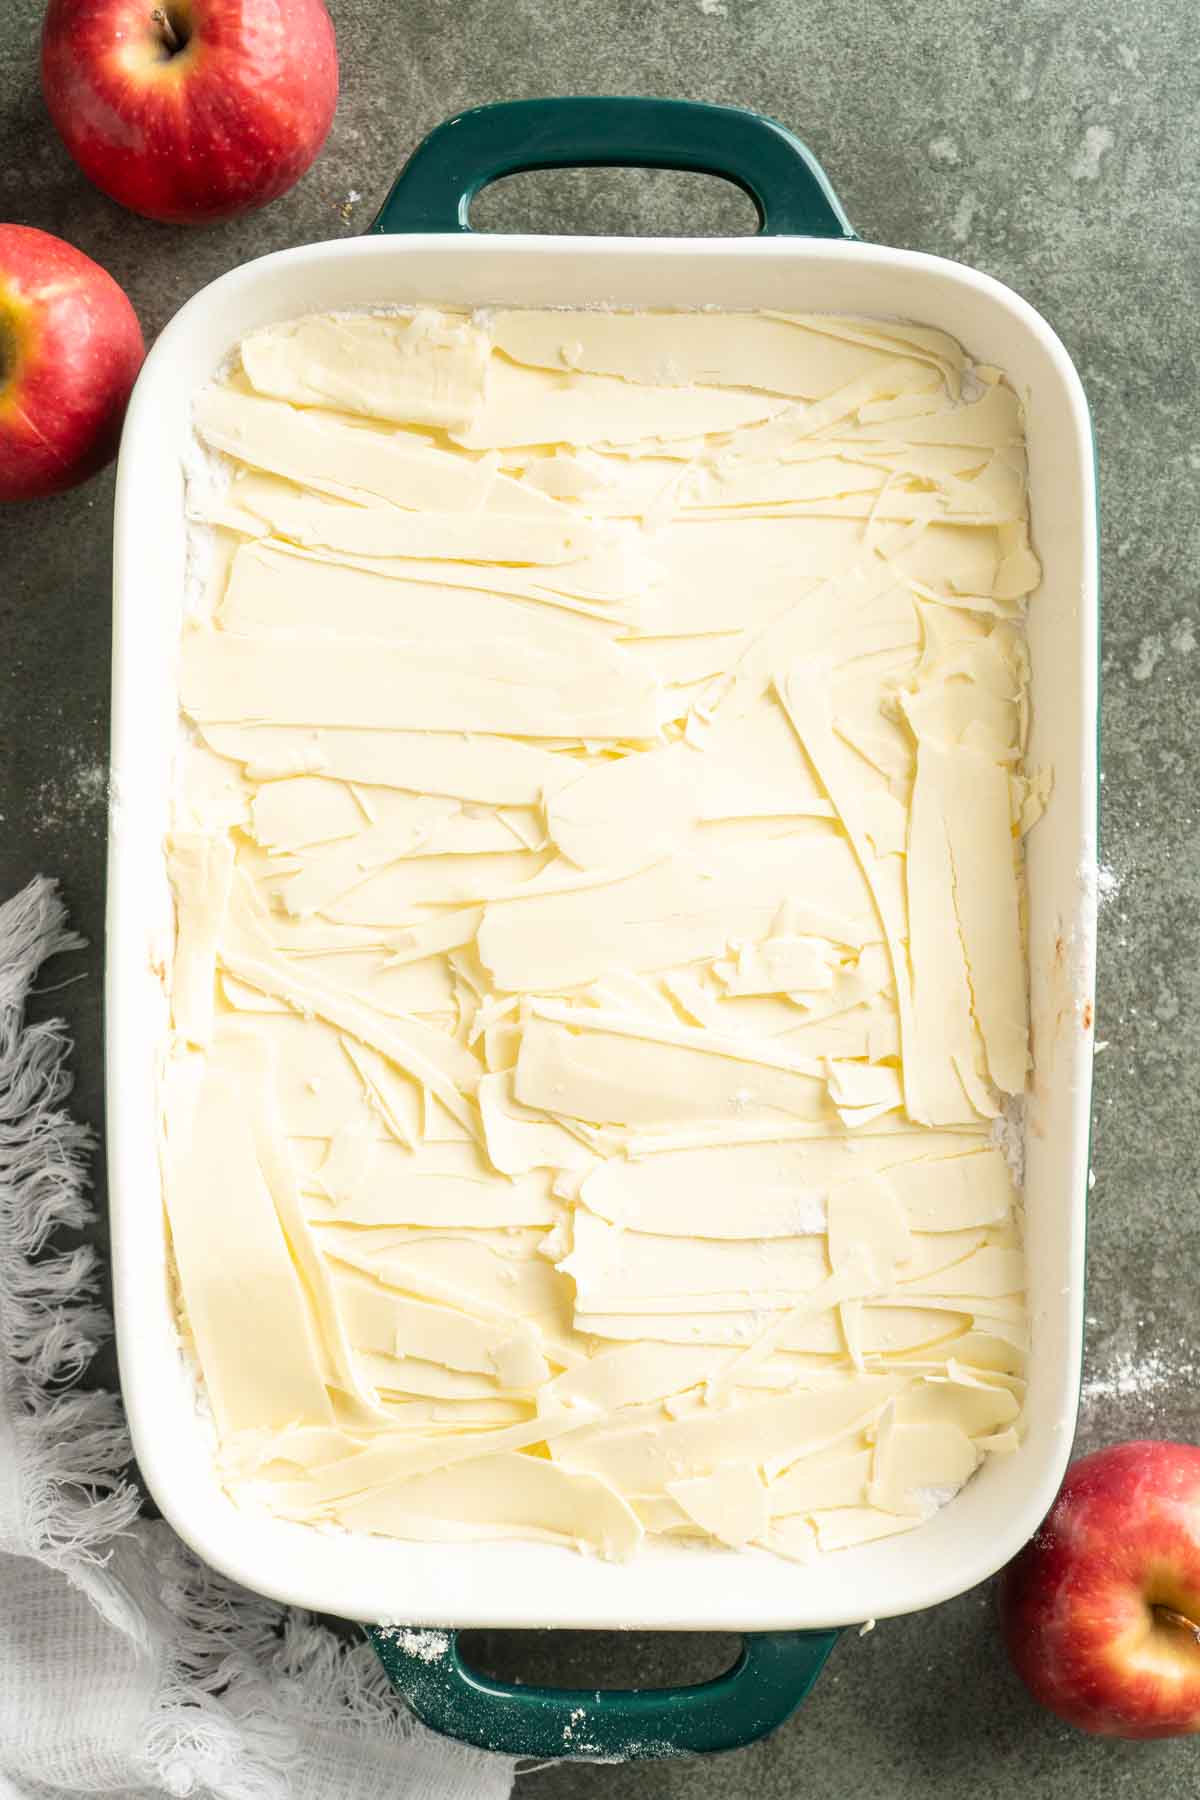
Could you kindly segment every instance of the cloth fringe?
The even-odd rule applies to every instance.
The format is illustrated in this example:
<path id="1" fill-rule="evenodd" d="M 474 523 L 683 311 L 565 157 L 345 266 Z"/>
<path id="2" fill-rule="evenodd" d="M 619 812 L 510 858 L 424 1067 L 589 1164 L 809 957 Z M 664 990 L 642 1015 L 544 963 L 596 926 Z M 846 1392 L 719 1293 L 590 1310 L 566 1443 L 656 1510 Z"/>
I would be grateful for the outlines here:
<path id="1" fill-rule="evenodd" d="M 107 1556 L 103 1546 L 132 1523 L 140 1507 L 138 1492 L 121 1473 L 132 1455 L 118 1401 L 105 1393 L 61 1392 L 79 1376 L 110 1329 L 107 1316 L 95 1300 L 100 1272 L 95 1252 L 88 1245 L 45 1253 L 52 1232 L 86 1226 L 93 1216 L 87 1194 L 93 1137 L 65 1108 L 72 1082 L 67 1064 L 70 1042 L 62 1020 L 25 1025 L 24 1004 L 39 968 L 50 956 L 84 948 L 84 939 L 67 928 L 65 909 L 54 884 L 40 877 L 0 908 L 0 1389 L 9 1478 L 0 1503 L 0 1550 L 33 1556 L 87 1588 Z"/>

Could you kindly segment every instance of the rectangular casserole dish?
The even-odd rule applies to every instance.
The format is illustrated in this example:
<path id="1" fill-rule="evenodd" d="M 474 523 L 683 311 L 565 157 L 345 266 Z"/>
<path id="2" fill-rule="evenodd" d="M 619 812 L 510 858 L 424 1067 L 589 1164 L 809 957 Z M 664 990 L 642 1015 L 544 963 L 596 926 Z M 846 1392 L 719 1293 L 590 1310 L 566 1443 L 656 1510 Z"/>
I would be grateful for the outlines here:
<path id="1" fill-rule="evenodd" d="M 1072 1445 L 1080 1367 L 1094 963 L 1098 592 L 1094 464 L 1086 398 L 1065 349 L 1036 311 L 995 280 L 940 258 L 857 242 L 808 152 L 779 127 L 748 113 L 678 102 L 573 99 L 483 108 L 442 125 L 412 159 L 370 236 L 270 254 L 217 280 L 182 308 L 150 353 L 129 410 L 120 457 L 116 503 L 107 1002 L 108 1142 L 119 1357 L 123 1389 L 139 1465 L 163 1514 L 204 1560 L 262 1594 L 367 1623 L 814 1632 L 931 1606 L 987 1578 L 1031 1535 L 1053 1499 Z M 755 1554 L 656 1548 L 621 1567 L 542 1543 L 427 1544 L 334 1534 L 238 1510 L 216 1482 L 208 1434 L 176 1342 L 158 1161 L 157 1067 L 167 1033 L 172 917 L 163 861 L 178 729 L 175 672 L 187 560 L 183 473 L 193 396 L 249 330 L 306 313 L 386 304 L 462 304 L 762 308 L 900 317 L 939 327 L 1006 373 L 1026 405 L 1034 541 L 1045 575 L 1028 613 L 1033 676 L 1030 766 L 1052 765 L 1055 784 L 1047 818 L 1028 839 L 1028 933 L 1035 1068 L 1026 1107 L 1026 1232 L 1032 1347 L 1024 1443 L 1015 1455 L 991 1460 L 952 1503 L 919 1531 L 798 1566 Z M 473 236 L 465 225 L 470 198 L 487 181 L 520 169 L 590 162 L 701 169 L 735 180 L 755 197 L 765 229 L 757 238 L 708 240 Z"/>

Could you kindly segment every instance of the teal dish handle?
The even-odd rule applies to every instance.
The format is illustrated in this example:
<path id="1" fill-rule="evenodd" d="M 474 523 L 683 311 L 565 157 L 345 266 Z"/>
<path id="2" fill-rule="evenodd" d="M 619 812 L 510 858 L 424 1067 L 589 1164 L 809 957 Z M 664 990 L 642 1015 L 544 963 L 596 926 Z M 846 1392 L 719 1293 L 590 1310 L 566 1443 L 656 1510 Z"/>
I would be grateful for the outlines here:
<path id="1" fill-rule="evenodd" d="M 505 1683 L 483 1675 L 462 1660 L 456 1631 L 369 1629 L 369 1637 L 393 1685 L 419 1720 L 441 1735 L 517 1758 L 607 1760 L 639 1760 L 683 1757 L 741 1748 L 772 1732 L 798 1708 L 815 1681 L 838 1636 L 837 1630 L 746 1634 L 740 1658 L 726 1674 L 705 1683 L 672 1689 L 630 1690 L 556 1689 Z"/>
<path id="2" fill-rule="evenodd" d="M 469 210 L 474 197 L 492 181 L 521 172 L 564 167 L 641 167 L 705 173 L 730 181 L 750 196 L 758 212 L 761 234 L 853 239 L 853 231 L 819 163 L 805 145 L 781 124 L 748 110 L 689 101 L 639 97 L 579 96 L 502 102 L 465 111 L 442 123 L 419 145 L 395 183 L 370 231 L 378 233 L 462 233 L 470 231 Z"/>

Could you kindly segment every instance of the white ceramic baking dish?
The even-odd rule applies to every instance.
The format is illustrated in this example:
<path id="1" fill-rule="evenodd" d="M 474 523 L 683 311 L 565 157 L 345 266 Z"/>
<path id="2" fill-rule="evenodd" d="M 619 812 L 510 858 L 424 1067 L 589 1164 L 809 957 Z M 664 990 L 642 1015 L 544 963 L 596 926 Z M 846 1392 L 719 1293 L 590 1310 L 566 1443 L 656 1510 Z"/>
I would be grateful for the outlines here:
<path id="1" fill-rule="evenodd" d="M 261 1593 L 359 1621 L 414 1624 L 815 1632 L 933 1605 L 989 1577 L 1033 1532 L 1057 1491 L 1073 1437 L 1081 1354 L 1094 948 L 1098 593 L 1093 452 L 1085 395 L 1063 345 L 1033 308 L 994 279 L 940 258 L 856 242 L 819 171 L 791 135 L 753 115 L 677 102 L 577 100 L 481 109 L 440 127 L 409 165 L 372 235 L 270 254 L 219 279 L 186 304 L 152 348 L 128 412 L 117 483 L 107 1001 L 108 1141 L 118 1339 L 123 1390 L 141 1471 L 163 1514 L 206 1561 Z M 307 312 L 416 302 L 764 308 L 900 317 L 938 326 L 1008 373 L 1026 403 L 1034 537 L 1045 575 L 1028 617 L 1033 674 L 1030 763 L 1055 771 L 1049 815 L 1028 840 L 1029 937 L 1035 1074 L 1027 1107 L 1026 1212 L 1032 1350 L 1024 1442 L 1016 1454 L 992 1460 L 953 1502 L 920 1530 L 798 1567 L 765 1555 L 653 1547 L 624 1567 L 540 1543 L 429 1544 L 323 1532 L 239 1510 L 217 1485 L 191 1379 L 176 1347 L 158 1159 L 157 1071 L 167 1024 L 165 977 L 173 931 L 162 856 L 177 735 L 175 670 L 185 579 L 184 471 L 192 396 L 248 331 Z M 721 172 L 754 194 L 766 226 L 757 238 L 709 240 L 475 236 L 465 228 L 468 199 L 487 180 L 521 167 L 620 162 Z M 819 1662 L 824 1637 L 813 1639 L 804 1680 L 791 1670 L 793 1704 Z"/>

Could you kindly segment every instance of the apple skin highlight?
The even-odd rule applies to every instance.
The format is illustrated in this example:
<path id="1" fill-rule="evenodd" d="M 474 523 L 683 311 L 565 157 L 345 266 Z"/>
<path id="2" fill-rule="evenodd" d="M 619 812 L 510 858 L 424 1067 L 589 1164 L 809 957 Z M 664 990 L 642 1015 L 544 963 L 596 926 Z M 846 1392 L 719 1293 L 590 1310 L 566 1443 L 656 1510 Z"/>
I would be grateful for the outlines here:
<path id="1" fill-rule="evenodd" d="M 1091 1454 L 1073 1465 L 1045 1522 L 1000 1577 L 1000 1622 L 1011 1660 L 1035 1699 L 1066 1721 L 1091 1733 L 1141 1740 L 1200 1732 L 1200 1447 L 1173 1442 L 1135 1441 Z"/>
<path id="2" fill-rule="evenodd" d="M 279 198 L 312 164 L 330 129 L 338 97 L 338 65 L 333 26 L 323 0 L 125 0 L 49 0 L 42 36 L 42 84 L 48 110 L 68 150 L 87 177 L 108 196 L 141 215 L 164 222 L 206 224 L 236 216 Z"/>
<path id="3" fill-rule="evenodd" d="M 140 327 L 128 297 L 108 273 L 79 250 L 44 231 L 15 224 L 0 224 L 0 501 L 28 500 L 60 492 L 89 478 L 108 463 L 116 452 L 127 401 L 146 352 Z"/>

